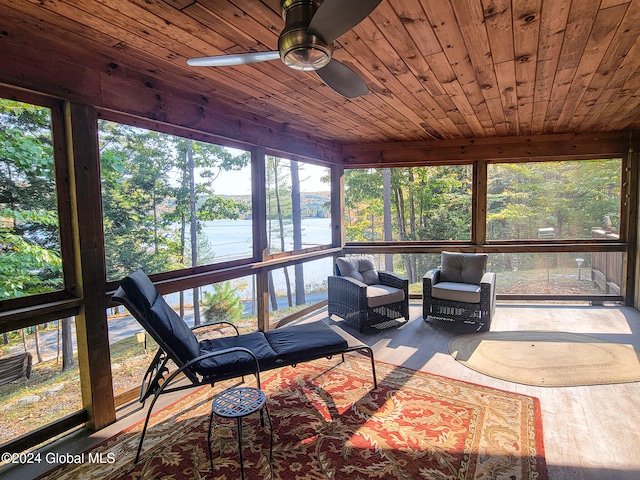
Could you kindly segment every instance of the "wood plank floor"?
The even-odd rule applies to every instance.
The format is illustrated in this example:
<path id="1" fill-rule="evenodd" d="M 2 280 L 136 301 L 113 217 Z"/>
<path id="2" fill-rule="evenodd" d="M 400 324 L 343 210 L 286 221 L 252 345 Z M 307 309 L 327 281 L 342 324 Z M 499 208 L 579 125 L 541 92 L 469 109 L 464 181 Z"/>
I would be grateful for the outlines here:
<path id="1" fill-rule="evenodd" d="M 411 322 L 401 328 L 362 334 L 347 326 L 338 318 L 333 319 L 351 334 L 372 347 L 378 360 L 478 384 L 537 397 L 541 403 L 545 449 L 551 480 L 636 480 L 640 478 L 640 383 L 579 387 L 539 387 L 517 384 L 493 378 L 474 371 L 455 361 L 448 351 L 448 340 L 464 332 L 453 331 L 449 323 L 427 323 L 421 320 L 421 304 L 411 304 Z M 631 345 L 640 353 L 640 312 L 628 307 L 498 305 L 491 331 L 528 330 L 582 333 L 607 340 Z"/>
<path id="2" fill-rule="evenodd" d="M 448 324 L 429 324 L 422 321 L 420 303 L 411 304 L 411 321 L 401 328 L 361 334 L 335 317 L 330 323 L 341 326 L 346 332 L 372 347 L 377 360 L 492 387 L 538 397 L 541 405 L 546 456 L 551 480 L 636 480 L 640 478 L 640 383 L 579 387 L 533 387 L 500 380 L 473 371 L 455 361 L 449 354 L 447 345 L 450 339 L 463 332 L 452 331 Z M 498 305 L 491 331 L 521 330 L 564 331 L 591 335 L 604 339 L 631 345 L 640 353 L 640 312 L 628 307 Z M 92 445 L 113 435 L 141 418 L 144 412 L 136 404 L 118 415 L 121 421 L 90 436 L 82 432 L 59 441 L 48 448 L 57 452 L 79 453 Z M 46 466 L 12 468 L 0 473 L 2 479 L 23 479 L 33 478 L 44 471 Z M 303 320 L 327 319 L 325 308 Z M 167 404 L 175 398 L 166 398 Z"/>

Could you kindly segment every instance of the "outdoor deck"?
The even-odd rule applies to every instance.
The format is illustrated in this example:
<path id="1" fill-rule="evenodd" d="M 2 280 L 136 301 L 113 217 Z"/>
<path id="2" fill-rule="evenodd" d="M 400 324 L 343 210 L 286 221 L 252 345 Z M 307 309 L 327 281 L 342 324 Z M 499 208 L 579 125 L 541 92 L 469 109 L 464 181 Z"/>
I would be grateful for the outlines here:
<path id="1" fill-rule="evenodd" d="M 580 480 L 587 479 L 628 480 L 640 478 L 640 383 L 579 387 L 537 387 L 517 384 L 497 379 L 475 372 L 455 361 L 448 351 L 448 340 L 461 333 L 447 330 L 445 325 L 432 325 L 421 321 L 421 304 L 411 304 L 411 321 L 401 329 L 363 335 L 352 329 L 347 331 L 373 347 L 378 360 L 487 386 L 538 397 L 541 404 L 545 448 L 550 480 Z M 640 353 L 640 313 L 633 308 L 621 307 L 510 305 L 497 305 L 495 318 L 491 327 L 492 331 L 520 330 L 557 331 L 580 333 L 631 345 Z"/>
<path id="2" fill-rule="evenodd" d="M 459 333 L 421 321 L 421 304 L 411 304 L 411 321 L 401 328 L 361 334 L 354 329 L 345 327 L 345 331 L 373 347 L 377 360 L 479 384 L 538 397 L 541 403 L 546 458 L 551 480 L 579 480 L 586 479 L 629 480 L 640 478 L 640 383 L 636 383 L 583 387 L 534 387 L 502 381 L 473 371 L 456 362 L 448 353 L 448 341 Z M 491 330 L 539 330 L 581 333 L 629 344 L 640 352 L 640 312 L 628 307 L 498 305 Z M 84 435 L 75 435 L 56 445 L 55 450 L 59 452 L 80 452 L 92 445 L 116 433 L 141 418 L 143 412 L 134 404 L 123 419 L 88 438 Z M 15 479 L 32 478 L 41 472 L 33 467 L 24 467 L 1 473 L 0 478 Z M 326 318 L 326 309 L 311 316 L 308 320 Z M 165 402 L 173 401 L 166 397 Z"/>

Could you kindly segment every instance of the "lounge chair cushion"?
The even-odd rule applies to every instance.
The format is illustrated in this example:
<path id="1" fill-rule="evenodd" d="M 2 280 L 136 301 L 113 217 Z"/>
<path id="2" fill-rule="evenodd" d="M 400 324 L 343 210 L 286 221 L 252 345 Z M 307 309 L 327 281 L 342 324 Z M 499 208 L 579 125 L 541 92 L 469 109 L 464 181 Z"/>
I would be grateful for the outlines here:
<path id="1" fill-rule="evenodd" d="M 456 302 L 469 303 L 480 303 L 481 299 L 481 287 L 478 285 L 467 283 L 445 282 L 440 282 L 432 286 L 431 297 L 443 300 L 448 300 Z"/>
<path id="2" fill-rule="evenodd" d="M 324 356 L 328 356 L 344 352 L 348 346 L 347 341 L 323 322 L 318 321 L 312 323 L 285 327 L 267 331 L 264 336 L 278 355 L 280 361 L 286 364 L 296 363 Z"/>
<path id="3" fill-rule="evenodd" d="M 209 339 L 200 342 L 200 354 L 236 347 L 243 347 L 248 349 L 257 357 L 261 370 L 266 370 L 274 367 L 278 358 L 277 354 L 271 346 L 262 332 L 254 332 L 247 334 Z M 255 372 L 255 362 L 248 354 L 241 352 L 236 352 L 225 355 L 212 357 L 202 360 L 196 371 L 204 376 L 224 375 L 228 377 L 231 372 L 234 377 Z"/>
<path id="4" fill-rule="evenodd" d="M 335 260 L 339 271 L 339 275 L 347 277 L 353 278 L 368 285 L 376 284 L 380 283 L 379 276 L 372 256 L 368 255 L 360 255 L 362 256 L 340 257 Z"/>
<path id="5" fill-rule="evenodd" d="M 488 256 L 485 254 L 470 254 L 447 252 L 442 252 L 440 282 L 446 282 L 463 283 L 479 285 L 485 272 Z"/>
<path id="6" fill-rule="evenodd" d="M 201 354 L 197 338 L 188 326 L 166 302 L 161 295 L 157 294 L 156 288 L 144 272 L 138 270 L 121 281 L 121 286 L 134 305 L 143 312 L 148 323 L 138 317 L 138 320 L 144 328 L 164 339 L 167 345 L 184 364 Z"/>

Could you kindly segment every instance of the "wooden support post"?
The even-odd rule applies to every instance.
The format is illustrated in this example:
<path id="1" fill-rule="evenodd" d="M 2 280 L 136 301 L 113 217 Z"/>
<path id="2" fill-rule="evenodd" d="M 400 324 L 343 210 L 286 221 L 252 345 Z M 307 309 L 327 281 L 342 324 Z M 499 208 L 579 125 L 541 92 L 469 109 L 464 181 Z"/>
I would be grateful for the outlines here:
<path id="1" fill-rule="evenodd" d="M 265 260 L 266 254 L 268 248 L 267 225 L 266 184 L 266 156 L 264 147 L 254 147 L 251 152 L 252 176 L 252 207 L 253 229 L 253 253 L 255 262 L 261 262 Z M 269 307 L 268 272 L 267 268 L 261 268 L 256 274 L 256 292 L 258 324 L 258 330 L 263 331 L 269 330 Z"/>
<path id="2" fill-rule="evenodd" d="M 71 218 L 73 235 L 75 266 L 75 292 L 83 301 L 76 322 L 81 385 L 83 406 L 88 412 L 88 427 L 96 430 L 114 422 L 116 418 L 111 372 L 111 365 L 106 310 L 106 273 L 100 185 L 100 168 L 96 112 L 94 108 L 76 103 L 67 102 L 64 109 L 71 206 L 72 213 Z"/>
<path id="3" fill-rule="evenodd" d="M 488 177 L 487 168 L 487 163 L 482 161 L 476 161 L 473 166 L 472 211 L 472 241 L 475 245 L 482 246 L 486 243 L 486 222 Z"/>
<path id="4" fill-rule="evenodd" d="M 638 276 L 640 272 L 640 247 L 638 243 L 640 239 L 640 223 L 638 217 L 640 213 L 640 195 L 638 191 L 640 187 L 640 162 L 638 147 L 631 144 L 626 159 L 623 159 L 623 165 L 621 211 L 622 212 L 620 230 L 622 240 L 627 242 L 628 248 L 626 258 L 626 270 L 623 266 L 623 271 L 626 271 L 626 276 L 623 280 L 623 293 L 625 297 L 625 304 L 639 309 L 640 303 L 640 282 Z"/>
<path id="5" fill-rule="evenodd" d="M 331 166 L 331 214 L 332 236 L 332 246 L 337 247 L 344 248 L 345 242 L 345 229 L 344 225 L 345 217 L 345 203 L 344 180 L 344 168 L 340 166 Z"/>

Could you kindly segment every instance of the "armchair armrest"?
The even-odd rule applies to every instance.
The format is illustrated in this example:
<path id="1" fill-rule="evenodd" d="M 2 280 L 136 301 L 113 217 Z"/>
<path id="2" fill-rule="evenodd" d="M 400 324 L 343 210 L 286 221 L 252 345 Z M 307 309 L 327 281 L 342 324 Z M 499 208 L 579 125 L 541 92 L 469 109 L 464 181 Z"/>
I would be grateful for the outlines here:
<path id="1" fill-rule="evenodd" d="M 367 286 L 366 284 L 350 277 L 334 276 L 328 276 L 329 303 L 333 303 L 343 305 L 361 311 L 366 310 L 367 306 L 366 290 Z"/>
<path id="2" fill-rule="evenodd" d="M 489 285 L 493 288 L 495 288 L 496 276 L 497 275 L 493 272 L 486 272 L 483 276 L 481 280 L 481 286 L 485 285 Z"/>
<path id="3" fill-rule="evenodd" d="M 427 271 L 423 278 L 423 281 L 429 283 L 429 287 L 440 282 L 440 279 L 441 269 L 432 269 L 428 271 Z"/>
<path id="4" fill-rule="evenodd" d="M 400 275 L 393 272 L 385 271 L 378 271 L 378 274 L 381 284 L 404 290 L 406 295 L 408 292 L 408 278 Z"/>
<path id="5" fill-rule="evenodd" d="M 496 290 L 495 286 L 496 282 L 496 274 L 493 272 L 486 272 L 483 276 L 481 280 L 481 302 L 483 310 L 490 311 L 492 317 L 495 309 L 495 304 Z"/>
<path id="6" fill-rule="evenodd" d="M 423 277 L 423 319 L 427 320 L 427 318 L 430 313 L 432 298 L 431 294 L 433 285 L 439 283 L 441 270 L 439 269 L 432 269 L 427 271 Z"/>
<path id="7" fill-rule="evenodd" d="M 354 288 L 357 290 L 362 289 L 366 289 L 367 285 L 364 283 L 356 279 L 351 277 L 339 276 L 328 277 L 331 278 L 335 278 L 337 282 L 341 283 L 345 286 L 342 288 Z M 353 287 L 349 286 L 353 285 Z"/>

